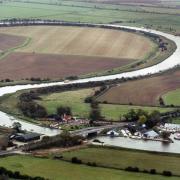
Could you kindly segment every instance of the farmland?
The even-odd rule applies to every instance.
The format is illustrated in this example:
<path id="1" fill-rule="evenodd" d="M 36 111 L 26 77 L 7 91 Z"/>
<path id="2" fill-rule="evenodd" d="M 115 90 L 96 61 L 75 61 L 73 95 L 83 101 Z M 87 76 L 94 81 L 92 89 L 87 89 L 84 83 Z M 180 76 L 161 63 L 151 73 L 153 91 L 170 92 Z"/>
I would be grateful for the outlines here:
<path id="1" fill-rule="evenodd" d="M 163 95 L 163 98 L 165 102 L 165 104 L 171 105 L 172 104 L 176 106 L 179 106 L 180 104 L 180 89 L 175 89 L 177 90 L 171 91 Z"/>
<path id="2" fill-rule="evenodd" d="M 111 30 L 96 28 L 91 28 L 54 26 L 37 26 L 30 26 L 26 27 L 21 27 L 1 28 L 0 31 L 2 33 L 15 35 L 19 35 L 29 37 L 32 39 L 29 45 L 19 50 L 20 52 L 39 53 L 59 54 L 68 55 L 74 55 L 99 56 L 116 58 L 131 59 L 144 59 L 145 56 L 153 50 L 155 44 L 147 38 L 136 34 L 122 31 L 115 30 Z M 44 32 L 46 32 L 46 36 L 44 36 Z M 130 39 L 131 43 L 129 44 Z"/>
<path id="3" fill-rule="evenodd" d="M 171 155 L 169 156 L 162 153 L 163 154 L 157 153 L 142 152 L 131 150 L 121 149 L 99 148 L 93 147 L 89 147 L 91 148 L 84 148 L 63 153 L 64 160 L 65 159 L 69 160 L 73 157 L 76 157 L 81 160 L 85 163 L 90 162 L 95 162 L 97 165 L 112 168 L 117 168 L 124 169 L 129 166 L 134 167 L 138 167 L 142 172 L 145 168 L 147 170 L 156 169 L 156 171 L 160 173 L 164 170 L 168 170 L 170 171 L 175 175 L 179 175 L 180 166 L 178 164 L 180 157 L 175 155 Z M 110 154 L 114 154 L 111 157 Z"/>
<path id="4" fill-rule="evenodd" d="M 58 106 L 68 106 L 72 108 L 72 111 L 75 116 L 88 117 L 90 109 L 90 105 L 86 103 L 84 103 L 85 98 L 94 94 L 94 90 L 92 89 L 84 89 L 75 91 L 70 91 L 59 93 L 54 93 L 43 96 L 41 96 L 42 100 L 38 102 L 42 105 L 47 108 L 49 114 L 54 113 L 55 113 Z M 171 108 L 142 107 L 135 106 L 117 105 L 105 104 L 101 104 L 100 107 L 102 111 L 102 115 L 106 117 L 104 118 L 110 119 L 117 120 L 131 109 L 137 109 L 141 108 L 150 112 L 157 109 L 161 111 L 161 112 L 165 112 L 171 110 Z"/>
<path id="5" fill-rule="evenodd" d="M 18 36 L 8 35 L 0 34 L 0 52 L 3 52 L 7 50 L 18 46 L 22 44 L 23 42 L 24 44 L 25 39 L 24 37 Z"/>
<path id="6" fill-rule="evenodd" d="M 79 76 L 89 74 L 94 75 L 99 72 L 106 73 L 113 73 L 109 70 L 122 68 L 148 58 L 150 54 L 156 57 L 166 56 L 173 51 L 175 47 L 169 42 L 168 52 L 160 52 L 157 47 L 157 44 L 150 39 L 139 34 L 132 33 L 121 31 L 96 28 L 53 26 L 38 26 L 33 27 L 22 27 L 0 28 L 1 33 L 9 34 L 11 36 L 21 36 L 30 40 L 26 44 L 21 46 L 5 56 L 3 60 L 0 63 L 0 79 L 9 78 L 13 80 L 20 80 L 35 77 L 41 78 L 60 79 L 71 76 Z M 148 60 L 146 66 L 150 65 Z M 128 44 L 131 39 L 132 43 Z M 44 32 L 46 32 L 46 36 L 44 36 Z M 20 72 L 17 75 L 16 71 Z"/>
<path id="7" fill-rule="evenodd" d="M 150 179 L 151 177 L 150 175 L 141 173 L 133 173 L 110 169 L 100 168 L 94 168 L 82 165 L 77 165 L 66 162 L 60 161 L 61 160 L 56 160 L 40 158 L 36 158 L 29 156 L 20 156 L 16 155 L 18 156 L 11 156 L 3 158 L 1 158 L 0 165 L 4 167 L 13 171 L 19 171 L 23 174 L 31 175 L 35 176 L 39 176 L 47 178 L 51 180 L 59 180 L 60 177 L 63 180 L 92 180 L 92 176 L 95 180 L 107 180 L 111 179 L 116 180 L 122 179 L 131 180 L 139 180 Z M 155 180 L 163 180 L 170 179 L 162 176 L 156 175 L 152 177 Z M 169 178 L 172 180 L 176 180 L 179 178 L 173 177 Z M 34 167 L 39 167 L 37 168 Z"/>
<path id="8" fill-rule="evenodd" d="M 127 104 L 152 106 L 159 105 L 159 97 L 168 92 L 176 89 L 180 87 L 180 70 L 175 70 L 177 71 L 171 71 L 162 75 L 160 75 L 156 77 L 148 78 L 135 81 L 133 81 L 121 84 L 111 88 L 105 93 L 101 96 L 96 99 L 100 102 L 105 102 L 116 104 Z"/>
<path id="9" fill-rule="evenodd" d="M 58 1 L 54 0 L 54 1 L 47 0 L 47 1 L 33 0 L 33 1 L 26 3 L 26 1 L 16 2 L 3 2 L 0 7 L 1 14 L 0 15 L 0 19 L 12 18 L 31 18 L 54 19 L 58 19 L 66 21 L 80 22 L 101 23 L 105 23 L 118 22 L 123 25 L 138 26 L 145 26 L 176 34 L 180 33 L 180 26 L 179 11 L 178 7 L 179 3 L 178 1 L 169 2 L 171 1 L 166 2 L 167 6 L 164 7 L 155 3 L 156 7 L 145 3 L 143 7 L 137 4 L 123 4 L 117 5 L 117 0 L 115 5 L 113 5 L 113 1 L 109 1 L 105 3 L 101 3 L 100 1 L 94 1 L 90 3 L 86 1 L 66 1 L 62 0 Z M 174 7 L 177 5 L 177 8 Z"/>
<path id="10" fill-rule="evenodd" d="M 90 89 L 83 89 L 58 93 L 54 93 L 42 96 L 41 95 L 42 100 L 38 101 L 38 103 L 46 108 L 48 112 L 48 114 L 56 113 L 56 111 L 57 107 L 62 106 L 69 106 L 72 110 L 73 115 L 75 116 L 87 118 L 89 117 L 90 108 L 90 104 L 86 103 L 84 103 L 85 98 L 90 96 L 94 94 L 95 89 L 88 88 Z M 131 109 L 143 109 L 149 112 L 151 112 L 154 110 L 158 110 L 161 112 L 165 112 L 173 110 L 173 108 L 166 108 L 148 107 L 121 105 L 104 104 L 100 104 L 100 109 L 101 107 L 102 114 L 106 119 L 111 120 L 118 120 L 126 113 Z M 23 119 L 30 120 L 31 122 L 32 120 L 25 117 L 24 117 L 17 107 L 18 99 L 19 95 L 23 92 L 20 91 L 14 94 L 1 97 L 0 108 L 3 111 L 19 117 Z M 38 123 L 38 121 L 33 121 L 34 122 Z"/>
<path id="11" fill-rule="evenodd" d="M 125 65 L 134 61 L 135 60 L 126 59 L 108 58 L 84 56 L 72 55 L 65 56 L 65 55 L 42 54 L 24 53 L 15 53 L 8 55 L 5 59 L 0 61 L 0 79 L 4 79 L 8 78 L 12 80 L 20 80 L 33 77 L 43 78 L 60 79 L 66 77 L 77 75 L 77 76 L 99 71 L 107 70 L 111 69 Z"/>

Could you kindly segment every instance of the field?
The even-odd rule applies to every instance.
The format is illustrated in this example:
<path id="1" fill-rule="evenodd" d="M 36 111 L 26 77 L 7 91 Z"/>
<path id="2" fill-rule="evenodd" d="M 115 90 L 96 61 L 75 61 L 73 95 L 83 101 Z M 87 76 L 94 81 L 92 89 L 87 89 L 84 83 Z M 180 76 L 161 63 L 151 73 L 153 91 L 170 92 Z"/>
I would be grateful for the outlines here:
<path id="1" fill-rule="evenodd" d="M 12 52 L 7 54 L 1 62 L 0 60 L 0 79 L 4 79 L 9 78 L 13 80 L 18 80 L 35 77 L 55 79 L 59 79 L 71 76 L 78 76 L 100 72 L 109 72 L 109 70 L 127 66 L 127 65 L 132 64 L 145 59 L 151 54 L 158 52 L 157 45 L 150 39 L 138 34 L 121 31 L 96 28 L 53 26 L 42 26 L 26 27 L 22 27 L 0 28 L 0 33 L 4 33 L 13 36 L 21 36 L 28 39 L 27 43 L 17 48 Z M 8 35 L 3 36 L 8 41 Z M 46 36 L 44 36 L 44 32 L 46 32 Z M 131 44 L 128 43 L 131 39 Z"/>
<path id="2" fill-rule="evenodd" d="M 56 111 L 57 107 L 62 106 L 68 106 L 72 108 L 73 115 L 75 116 L 88 118 L 89 116 L 90 109 L 90 105 L 86 103 L 84 103 L 85 98 L 91 95 L 93 95 L 94 91 L 94 89 L 83 89 L 81 90 L 70 91 L 59 93 L 55 93 L 44 96 L 41 96 L 42 100 L 37 102 L 40 104 L 44 106 L 47 110 L 49 114 L 56 113 Z M 164 108 L 140 106 L 117 105 L 105 104 L 100 104 L 100 109 L 101 107 L 102 114 L 106 119 L 111 120 L 118 120 L 126 113 L 131 109 L 143 109 L 149 112 L 151 112 L 154 110 L 158 110 L 161 112 L 165 112 L 173 110 L 173 108 Z M 35 123 L 39 122 L 25 117 L 24 117 L 17 107 L 18 100 L 18 96 L 23 92 L 21 91 L 18 92 L 10 95 L 6 95 L 6 96 L 0 98 L 0 109 L 3 111 L 19 117 L 28 121 L 30 121 L 34 123 Z"/>
<path id="3" fill-rule="evenodd" d="M 63 153 L 64 160 L 65 159 L 69 160 L 73 157 L 76 157 L 81 160 L 85 163 L 90 162 L 96 162 L 97 165 L 101 166 L 118 168 L 123 169 L 129 166 L 133 167 L 137 167 L 141 170 L 145 170 L 156 169 L 156 171 L 160 173 L 164 171 L 164 170 L 168 170 L 172 172 L 175 175 L 180 175 L 180 165 L 177 164 L 179 164 L 180 156 L 172 155 L 168 155 L 152 153 L 135 151 L 131 150 L 127 150 L 103 148 L 99 148 L 89 147 L 91 148 L 86 148 L 67 152 Z"/>
<path id="4" fill-rule="evenodd" d="M 0 34 L 0 52 L 3 52 L 7 50 L 18 46 L 22 44 L 23 42 L 24 44 L 25 39 L 24 37 L 11 35 Z"/>
<path id="5" fill-rule="evenodd" d="M 98 180 L 117 180 L 121 179 L 132 180 L 147 180 L 151 179 L 152 176 L 151 176 L 147 174 L 135 173 L 131 173 L 123 171 L 103 168 L 94 168 L 82 165 L 76 165 L 58 160 L 45 159 L 41 158 L 35 158 L 28 156 L 8 156 L 10 157 L 1 158 L 0 165 L 4 167 L 13 171 L 19 171 L 23 174 L 31 175 L 36 176 L 41 176 L 47 178 L 51 180 L 60 180 L 58 179 L 67 180 L 93 180 L 91 179 Z M 155 180 L 164 180 L 168 179 L 172 180 L 176 180 L 179 179 L 175 177 L 167 178 L 162 176 L 156 175 L 152 177 Z"/>
<path id="6" fill-rule="evenodd" d="M 12 80 L 20 80 L 33 77 L 47 78 L 54 79 L 58 79 L 66 77 L 73 76 L 77 75 L 77 76 L 99 71 L 102 71 L 111 69 L 125 65 L 134 61 L 134 60 L 127 59 L 107 58 L 91 56 L 85 57 L 87 56 L 70 55 L 66 56 L 66 55 L 41 54 L 25 53 L 12 53 L 4 59 L 0 61 L 0 79 L 4 79 L 8 78 Z"/>
<path id="7" fill-rule="evenodd" d="M 180 89 L 175 89 L 177 90 L 171 91 L 163 95 L 163 98 L 166 104 L 171 105 L 172 104 L 176 106 L 180 106 Z"/>
<path id="8" fill-rule="evenodd" d="M 172 71 L 156 77 L 148 78 L 140 80 L 128 82 L 126 83 L 120 84 L 110 89 L 101 96 L 96 99 L 101 102 L 107 101 L 108 103 L 119 104 L 128 104 L 132 103 L 134 105 L 144 105 L 148 106 L 148 105 L 152 106 L 159 105 L 159 97 L 168 92 L 176 89 L 180 87 L 180 70 L 175 70 L 177 71 Z"/>
<path id="9" fill-rule="evenodd" d="M 151 52 L 155 44 L 147 38 L 133 33 L 123 32 L 125 31 L 112 30 L 96 28 L 71 27 L 56 26 L 27 26 L 21 27 L 1 28 L 0 31 L 2 33 L 25 36 L 32 39 L 30 44 L 26 47 L 20 49 L 19 51 L 21 52 L 58 54 L 69 55 L 75 55 L 98 56 L 118 58 L 129 59 L 144 59 L 147 53 Z M 128 42 L 131 40 L 131 43 Z"/>
<path id="10" fill-rule="evenodd" d="M 25 1 L 17 2 L 3 2 L 0 7 L 0 19 L 12 18 L 31 18 L 54 19 L 58 19 L 66 21 L 101 23 L 119 22 L 123 25 L 138 26 L 145 26 L 150 27 L 164 31 L 170 32 L 176 34 L 180 33 L 180 27 L 179 10 L 178 8 L 180 4 L 178 1 L 169 1 L 159 5 L 155 7 L 154 4 L 150 6 L 146 2 L 143 6 L 132 4 L 124 5 L 122 4 L 118 5 L 116 0 L 116 5 L 113 5 L 113 1 L 105 1 L 106 3 L 100 1 L 94 0 L 93 2 L 87 1 L 86 0 L 82 1 L 46 0 L 42 1 L 38 0 L 34 0 L 27 3 Z"/>
<path id="11" fill-rule="evenodd" d="M 72 111 L 75 116 L 86 117 L 88 117 L 90 109 L 90 105 L 86 103 L 84 103 L 85 98 L 94 94 L 94 90 L 92 89 L 81 89 L 83 90 L 69 91 L 61 93 L 55 93 L 44 96 L 40 96 L 42 97 L 42 100 L 38 102 L 45 107 L 47 108 L 49 114 L 54 113 L 55 113 L 58 106 L 68 106 L 72 108 Z M 102 113 L 102 114 L 106 119 L 119 120 L 121 116 L 122 116 L 126 113 L 131 109 L 142 109 L 146 110 L 150 112 L 154 110 L 158 110 L 162 112 L 165 112 L 171 110 L 171 108 L 163 108 L 149 107 L 131 106 L 121 105 L 101 104 L 100 106 Z"/>

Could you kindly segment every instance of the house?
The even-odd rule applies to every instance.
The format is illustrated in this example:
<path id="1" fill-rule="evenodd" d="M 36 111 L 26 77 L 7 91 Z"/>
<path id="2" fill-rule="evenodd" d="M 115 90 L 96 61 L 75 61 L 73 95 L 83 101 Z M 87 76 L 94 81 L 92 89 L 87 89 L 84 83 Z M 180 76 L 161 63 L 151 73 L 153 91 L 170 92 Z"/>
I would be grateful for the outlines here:
<path id="1" fill-rule="evenodd" d="M 19 133 L 15 135 L 14 139 L 18 141 L 25 142 L 31 141 L 34 140 L 39 140 L 40 138 L 40 134 L 36 133 L 27 133 L 25 134 Z"/>
<path id="2" fill-rule="evenodd" d="M 159 134 L 154 131 L 155 130 L 151 130 L 146 132 L 143 134 L 144 137 L 149 138 L 155 138 L 159 137 Z"/>

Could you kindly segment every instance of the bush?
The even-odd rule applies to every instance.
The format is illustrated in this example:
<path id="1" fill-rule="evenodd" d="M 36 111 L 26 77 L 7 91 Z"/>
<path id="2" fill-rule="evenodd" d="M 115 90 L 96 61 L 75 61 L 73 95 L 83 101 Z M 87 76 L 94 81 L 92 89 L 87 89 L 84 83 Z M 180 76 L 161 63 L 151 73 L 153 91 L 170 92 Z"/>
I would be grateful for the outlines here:
<path id="1" fill-rule="evenodd" d="M 130 167 L 125 168 L 125 171 L 138 172 L 139 172 L 139 168 L 138 167 L 134 167 L 128 166 Z"/>
<path id="2" fill-rule="evenodd" d="M 150 172 L 150 174 L 156 174 L 156 170 L 155 169 L 151 169 Z"/>
<path id="3" fill-rule="evenodd" d="M 76 157 L 72 157 L 71 162 L 77 164 L 82 164 L 82 161 Z"/>
<path id="4" fill-rule="evenodd" d="M 172 176 L 172 175 L 171 171 L 163 171 L 163 175 L 166 176 Z"/>

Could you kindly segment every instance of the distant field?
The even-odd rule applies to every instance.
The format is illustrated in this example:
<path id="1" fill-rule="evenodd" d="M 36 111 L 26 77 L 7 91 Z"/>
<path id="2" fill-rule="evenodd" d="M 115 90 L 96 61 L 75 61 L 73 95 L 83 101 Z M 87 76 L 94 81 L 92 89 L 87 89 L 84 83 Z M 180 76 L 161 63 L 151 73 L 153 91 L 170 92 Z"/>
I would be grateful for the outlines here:
<path id="1" fill-rule="evenodd" d="M 138 26 L 146 26 L 168 32 L 173 33 L 180 33 L 180 20 L 179 15 L 180 13 L 178 7 L 180 5 L 179 1 L 166 1 L 159 5 L 157 1 L 153 1 L 153 6 L 149 6 L 149 4 L 145 3 L 141 6 L 137 4 L 133 4 L 131 3 L 127 5 L 117 5 L 120 1 L 114 0 L 116 5 L 113 5 L 113 1 L 104 0 L 109 4 L 101 3 L 102 1 L 93 0 L 93 3 L 89 3 L 90 1 L 83 0 L 79 1 L 49 0 L 44 1 L 38 0 L 32 0 L 34 3 L 24 3 L 24 1 L 18 2 L 5 2 L 1 4 L 0 9 L 0 19 L 13 18 L 32 18 L 53 19 L 57 19 L 67 21 L 102 23 L 118 22 L 123 25 Z M 168 7 L 162 8 L 158 8 L 163 6 L 163 4 Z M 146 0 L 142 2 L 147 2 Z"/>
<path id="2" fill-rule="evenodd" d="M 180 105 L 180 89 L 175 89 L 177 90 L 171 91 L 163 95 L 163 98 L 165 102 L 165 104 L 169 105 L 173 105 L 171 104 L 178 106 Z"/>
<path id="3" fill-rule="evenodd" d="M 23 27 L 0 28 L 0 33 L 4 33 L 8 34 L 19 35 L 29 37 L 32 39 L 29 45 L 17 51 L 24 52 L 28 52 L 56 54 L 71 55 L 101 56 L 106 57 L 120 58 L 127 59 L 143 59 L 146 55 L 152 51 L 155 45 L 152 41 L 147 38 L 143 36 L 138 35 L 134 33 L 130 33 L 122 31 L 96 28 L 71 27 L 59 26 L 27 26 Z"/>
<path id="4" fill-rule="evenodd" d="M 171 91 L 180 87 L 180 70 L 175 70 L 177 71 L 167 73 L 156 77 L 148 78 L 140 80 L 133 81 L 117 85 L 117 86 L 113 87 L 109 90 L 99 97 L 96 99 L 101 102 L 105 102 L 116 104 L 128 104 L 132 103 L 134 105 L 159 105 L 159 100 L 158 102 L 159 97 L 168 92 L 169 91 Z"/>
<path id="5" fill-rule="evenodd" d="M 130 150 L 125 150 L 117 149 L 119 150 L 99 147 L 101 148 L 89 147 L 91 148 L 86 148 L 67 152 L 63 153 L 63 155 L 64 159 L 68 159 L 69 160 L 73 157 L 78 157 L 76 158 L 83 160 L 81 161 L 85 163 L 90 162 L 95 162 L 97 165 L 102 166 L 118 168 L 122 168 L 123 169 L 130 166 L 133 167 L 137 167 L 142 171 L 145 169 L 149 171 L 152 169 L 156 169 L 157 172 L 161 173 L 165 170 L 171 171 L 174 175 L 180 175 L 180 166 L 178 162 L 180 161 L 180 156 L 159 154 L 146 152 L 141 152 Z"/>
<path id="6" fill-rule="evenodd" d="M 19 171 L 23 174 L 25 174 L 33 176 L 39 176 L 44 177 L 50 180 L 93 180 L 91 179 L 98 180 L 118 180 L 122 179 L 129 180 L 150 180 L 152 177 L 152 175 L 145 174 L 141 173 L 133 173 L 117 170 L 102 168 L 94 168 L 82 165 L 77 165 L 70 163 L 64 162 L 60 160 L 45 159 L 41 158 L 36 158 L 28 156 L 20 156 L 16 155 L 18 156 L 12 156 L 1 158 L 0 162 L 0 166 L 8 169 L 12 171 Z M 170 177 L 165 177 L 157 175 L 154 175 L 153 178 L 155 180 L 178 180 L 178 178 L 174 177 L 168 178 Z"/>

